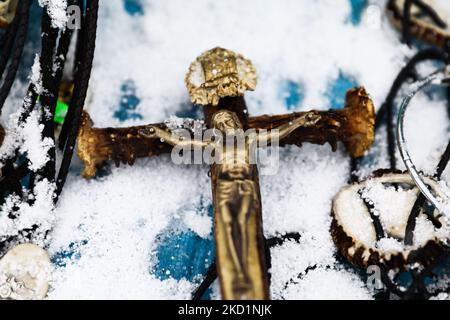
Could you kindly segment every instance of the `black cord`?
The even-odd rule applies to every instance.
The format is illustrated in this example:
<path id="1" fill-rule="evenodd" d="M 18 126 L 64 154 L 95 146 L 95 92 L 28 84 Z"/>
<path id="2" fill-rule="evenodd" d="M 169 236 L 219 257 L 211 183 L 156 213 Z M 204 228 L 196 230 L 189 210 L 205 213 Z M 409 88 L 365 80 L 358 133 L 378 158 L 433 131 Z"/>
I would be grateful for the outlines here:
<path id="1" fill-rule="evenodd" d="M 51 25 L 51 19 L 45 7 L 42 17 L 42 39 L 40 63 L 42 85 L 45 90 L 40 93 L 40 104 L 42 108 L 41 121 L 44 125 L 43 138 L 49 137 L 53 140 L 55 126 L 53 120 L 56 107 L 59 89 L 72 36 L 72 30 L 66 29 L 61 33 Z M 14 193 L 23 199 L 22 188 L 26 188 L 31 193 L 37 180 L 46 178 L 50 181 L 55 181 L 55 167 L 56 153 L 54 148 L 49 151 L 50 160 L 43 169 L 34 174 L 28 167 L 28 161 L 19 151 L 18 146 L 6 160 L 2 169 L 3 177 L 0 181 L 0 202 L 4 203 L 7 196 Z M 79 110 L 85 100 L 95 46 L 95 38 L 98 10 L 98 0 L 88 1 L 86 30 L 82 30 L 83 35 L 81 41 L 85 43 L 81 56 L 83 60 L 79 62 L 79 73 L 80 79 L 76 79 L 75 95 L 71 103 L 73 109 Z M 23 11 L 25 7 L 29 10 L 32 0 L 21 0 L 22 9 L 17 16 L 21 17 L 16 37 L 16 44 L 4 84 L 9 82 L 8 78 L 15 77 L 11 71 L 18 63 L 26 36 L 21 30 L 25 30 L 28 23 L 28 11 Z M 30 83 L 19 118 L 19 126 L 24 123 L 35 108 L 38 96 L 38 91 L 35 83 Z M 0 239 L 0 249 L 20 238 L 28 239 L 39 229 L 38 225 L 28 230 L 21 230 L 18 235 L 7 239 Z M 70 147 L 65 151 L 62 166 L 63 170 L 70 163 Z M 23 179 L 28 176 L 28 188 L 22 186 Z M 80 3 L 84 0 L 69 0 L 68 4 Z M 11 216 L 14 220 L 17 208 L 13 208 Z M 77 136 L 70 135 L 69 139 L 73 147 L 74 143 L 72 139 Z M 78 129 L 71 128 L 71 134 Z M 59 185 L 59 189 L 59 193 L 63 187 Z M 78 126 L 77 121 L 72 124 Z M 33 200 L 27 199 L 32 204 Z"/>
<path id="2" fill-rule="evenodd" d="M 427 61 L 437 61 L 449 64 L 449 55 L 444 51 L 437 48 L 430 48 L 418 52 L 407 64 L 400 72 L 393 84 L 385 101 L 377 114 L 376 123 L 376 130 L 378 131 L 384 119 L 386 118 L 387 126 L 388 151 L 391 169 L 395 171 L 396 167 L 396 157 L 395 153 L 396 147 L 396 140 L 394 120 L 394 101 L 403 84 L 410 79 L 418 81 L 415 69 L 418 64 Z M 403 299 L 413 299 L 430 297 L 424 282 L 425 277 L 431 271 L 427 269 L 420 271 L 412 270 L 413 279 L 412 283 L 406 291 L 400 290 L 394 282 L 390 279 L 384 266 L 380 265 L 382 272 L 382 280 L 388 291 L 393 293 Z M 424 196 L 421 193 L 416 200 L 409 216 L 406 228 L 404 241 L 405 245 L 412 245 L 416 219 L 421 210 L 424 208 L 427 202 Z M 450 143 L 449 143 L 437 167 L 434 177 L 438 179 L 440 178 L 450 159 Z M 381 223 L 373 215 L 372 217 L 375 229 L 377 232 L 377 239 L 381 236 L 379 230 Z M 351 179 L 355 182 L 354 173 L 359 162 L 352 159 L 351 172 Z M 432 212 L 425 210 L 433 224 L 438 228 L 440 223 L 435 218 Z M 446 91 L 449 93 L 448 110 L 448 114 L 450 119 L 450 91 Z"/>
<path id="3" fill-rule="evenodd" d="M 42 95 L 40 103 L 50 116 L 44 117 L 44 137 L 54 138 L 54 130 L 53 115 L 55 111 L 58 93 L 66 58 L 70 43 L 72 31 L 67 29 L 60 35 L 58 48 L 55 49 L 58 30 L 51 28 L 48 17 L 48 13 L 44 11 L 42 28 L 43 34 L 41 59 L 40 63 L 41 67 L 43 87 L 47 89 Z M 93 56 L 93 51 L 95 47 L 95 43 L 96 23 L 98 11 L 98 0 L 91 2 L 89 11 L 90 21 L 90 34 L 80 37 L 80 42 L 87 42 L 87 46 L 91 49 L 81 53 L 85 56 Z M 78 97 L 78 101 L 73 98 L 72 111 L 85 99 L 89 76 L 86 82 L 86 74 L 90 75 L 90 70 L 92 66 L 92 61 L 87 63 L 88 64 L 79 62 L 79 65 L 84 67 L 84 71 L 79 74 L 78 87 L 74 89 L 74 97 Z M 37 89 L 33 83 L 30 83 L 27 94 L 24 100 L 22 111 L 19 117 L 19 124 L 25 122 L 35 107 L 38 96 Z M 47 178 L 51 181 L 55 181 L 55 150 L 54 148 L 49 151 L 50 161 L 46 165 L 45 169 L 37 173 L 27 172 L 31 175 L 29 180 L 28 189 L 32 191 L 36 175 Z M 20 180 L 24 177 L 21 175 L 13 175 L 14 179 L 6 185 L 6 180 L 0 181 L 0 190 L 11 190 L 13 186 L 20 185 Z M 69 146 L 64 154 L 59 177 L 64 177 L 64 173 L 70 164 L 70 160 L 68 154 L 71 151 Z M 19 157 L 19 148 L 16 148 L 12 155 L 5 162 L 5 167 L 11 168 L 15 168 L 15 163 Z M 84 0 L 72 0 L 68 3 L 82 3 Z M 58 195 L 60 194 L 63 184 L 58 183 Z M 1 200 L 3 202 L 7 195 L 5 191 Z M 55 197 L 55 203 L 59 198 Z M 81 31 L 86 34 L 86 30 Z M 28 2 L 32 0 L 24 0 Z"/>
<path id="4" fill-rule="evenodd" d="M 446 28 L 447 24 L 441 19 L 437 13 L 432 7 L 420 0 L 405 0 L 403 9 L 402 24 L 402 41 L 410 47 L 412 41 L 411 30 L 411 9 L 413 4 L 417 6 L 422 12 L 424 14 L 430 18 L 438 27 L 442 28 Z"/>
<path id="5" fill-rule="evenodd" d="M 421 0 L 413 0 L 413 4 L 414 4 L 419 8 L 421 9 L 423 13 L 431 19 L 436 25 L 437 26 L 441 28 L 446 28 L 447 26 L 446 22 L 440 17 L 437 13 L 430 5 L 426 3 Z"/>
<path id="6" fill-rule="evenodd" d="M 27 35 L 28 29 L 29 12 L 32 0 L 21 0 L 15 20 L 18 24 L 17 32 L 15 36 L 16 38 L 14 49 L 12 53 L 11 60 L 7 73 L 0 88 L 0 113 L 13 85 L 19 67 L 25 44 Z M 3 72 L 0 68 L 0 72 L 3 73 Z"/>
<path id="7" fill-rule="evenodd" d="M 21 18 L 20 8 L 18 7 L 15 17 L 12 23 L 9 25 L 7 30 L 3 36 L 1 42 L 0 68 L 0 76 L 3 76 L 5 70 L 9 60 L 13 47 L 14 41 L 16 37 L 17 32 Z M 19 6 L 23 6 L 22 2 Z"/>
<path id="8" fill-rule="evenodd" d="M 394 103 L 395 99 L 404 83 L 408 81 L 409 79 L 416 80 L 417 76 L 415 72 L 416 65 L 429 60 L 447 63 L 449 62 L 449 56 L 445 51 L 438 48 L 427 48 L 415 54 L 400 72 L 394 81 L 392 86 L 385 101 L 382 105 L 377 114 L 375 128 L 377 132 L 383 123 L 384 119 L 386 118 L 387 127 L 388 151 L 390 166 L 392 170 L 397 170 L 396 157 L 396 137 L 394 121 L 395 116 Z"/>
<path id="9" fill-rule="evenodd" d="M 68 110 L 74 112 L 73 117 L 70 122 L 70 128 L 64 150 L 63 158 L 56 183 L 57 187 L 55 201 L 57 201 L 65 184 L 74 150 L 78 132 L 82 113 L 87 93 L 93 62 L 95 47 L 97 25 L 99 0 L 88 0 L 86 10 L 85 24 L 80 35 L 84 45 L 80 58 L 79 70 L 77 70 L 77 77 L 75 80 L 74 92 Z"/>
<path id="10" fill-rule="evenodd" d="M 43 91 L 40 95 L 40 101 L 42 112 L 42 118 L 41 120 L 44 127 L 42 134 L 42 139 L 49 138 L 54 141 L 54 124 L 53 120 L 55 111 L 56 101 L 54 88 L 56 87 L 54 75 L 54 58 L 56 49 L 59 30 L 52 27 L 52 22 L 46 6 L 43 11 L 42 24 L 42 28 L 41 32 L 42 36 L 42 46 L 40 59 L 41 73 L 41 78 Z M 48 152 L 49 159 L 42 170 L 39 170 L 38 175 L 46 179 L 50 182 L 54 182 L 56 169 L 55 166 L 55 151 L 54 147 L 51 147 Z"/>
<path id="11" fill-rule="evenodd" d="M 350 157 L 350 174 L 349 183 L 354 183 L 358 181 L 359 179 L 357 171 L 359 166 L 360 159 L 362 159 L 362 157 L 360 158 Z"/>
<path id="12" fill-rule="evenodd" d="M 21 0 L 15 20 L 16 19 L 20 19 L 20 34 L 17 38 L 16 43 L 16 48 L 13 60 L 10 65 L 10 70 L 12 71 L 16 68 L 14 66 L 18 65 L 23 48 L 22 42 L 25 42 L 28 25 L 29 10 L 32 0 Z M 23 110 L 19 118 L 19 125 L 24 122 L 33 108 L 37 97 L 35 88 L 31 83 L 23 104 Z M 11 175 L 17 179 L 0 181 L 0 190 L 4 191 L 0 195 L 0 203 L 3 204 L 7 195 L 6 190 L 16 190 L 21 189 L 20 179 L 22 179 L 21 175 Z M 10 157 L 6 160 L 3 168 L 14 173 L 15 163 L 19 156 L 19 148 L 16 148 L 12 153 Z M 10 89 L 6 90 L 5 83 L 10 83 L 15 76 L 15 72 L 9 72 L 5 78 L 0 94 L 1 95 L 7 95 Z M 19 20 L 15 21 L 19 24 Z M 8 181 L 8 184 L 4 184 Z"/>
<path id="13" fill-rule="evenodd" d="M 82 15 L 81 20 L 81 29 L 77 33 L 77 39 L 75 53 L 75 62 L 73 66 L 72 74 L 73 74 L 75 79 L 79 78 L 78 77 L 78 73 L 81 67 L 82 56 L 84 45 L 84 39 L 82 34 L 82 30 L 84 30 L 85 21 L 85 17 L 86 16 Z M 70 107 L 66 115 L 65 120 L 62 126 L 59 136 L 58 147 L 62 152 L 67 142 L 71 124 L 72 125 L 75 114 L 75 110 Z M 84 11 L 84 0 L 77 0 L 77 5 Z"/>
<path id="14" fill-rule="evenodd" d="M 385 237 L 385 233 L 379 216 L 373 213 L 375 208 L 373 203 L 372 203 L 367 199 L 363 196 L 363 190 L 359 190 L 358 193 L 363 202 L 367 209 L 372 220 L 372 221 L 376 235 L 377 241 L 380 240 Z"/>
<path id="15" fill-rule="evenodd" d="M 409 216 L 406 228 L 404 241 L 405 245 L 413 245 L 414 232 L 416 224 L 416 219 L 421 211 L 427 203 L 425 196 L 421 192 L 416 200 Z M 442 174 L 446 167 L 450 159 L 450 142 L 449 142 L 444 153 L 443 154 L 438 165 L 434 176 L 436 179 L 440 179 Z M 433 223 L 435 227 L 440 228 L 441 226 L 440 222 L 434 217 L 434 207 L 432 211 L 425 210 L 429 218 Z"/>
<path id="16" fill-rule="evenodd" d="M 200 301 L 206 292 L 217 278 L 217 267 L 215 262 L 213 262 L 208 269 L 204 279 L 199 286 L 195 291 L 192 298 L 193 301 Z"/>
<path id="17" fill-rule="evenodd" d="M 412 0 L 405 0 L 403 9 L 402 26 L 402 38 L 403 42 L 407 44 L 409 46 L 411 43 L 411 31 L 410 33 L 411 16 L 410 18 L 411 12 Z"/>
<path id="18" fill-rule="evenodd" d="M 43 61 L 41 65 L 47 64 L 43 74 L 42 79 L 43 85 L 46 91 L 41 97 L 41 105 L 46 115 L 44 118 L 44 125 L 43 137 L 55 141 L 55 124 L 53 120 L 55 113 L 59 90 L 61 83 L 65 62 L 70 45 L 73 31 L 67 28 L 61 33 L 57 49 L 55 49 L 58 30 L 52 27 L 50 18 L 46 10 L 44 10 L 43 29 L 44 34 L 49 38 L 49 45 L 46 50 L 42 52 Z M 55 182 L 56 176 L 56 150 L 54 146 L 49 149 L 48 153 L 50 161 L 47 162 L 42 175 L 51 182 Z M 76 2 L 72 0 L 67 5 L 71 5 Z"/>

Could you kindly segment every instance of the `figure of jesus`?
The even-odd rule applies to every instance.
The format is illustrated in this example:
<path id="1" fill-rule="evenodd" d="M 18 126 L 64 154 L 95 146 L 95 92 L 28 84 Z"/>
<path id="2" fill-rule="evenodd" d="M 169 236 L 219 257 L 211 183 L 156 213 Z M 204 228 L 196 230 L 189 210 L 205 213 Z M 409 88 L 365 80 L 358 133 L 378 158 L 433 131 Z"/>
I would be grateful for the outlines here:
<path id="1" fill-rule="evenodd" d="M 219 233 L 224 235 L 226 252 L 222 253 L 226 259 L 219 259 L 224 263 L 230 265 L 232 270 L 231 290 L 242 299 L 255 297 L 255 291 L 257 287 L 252 280 L 251 268 L 252 254 L 249 250 L 256 250 L 251 244 L 255 237 L 250 221 L 257 215 L 260 214 L 261 206 L 258 185 L 255 175 L 255 164 L 251 160 L 255 153 L 254 143 L 258 146 L 277 139 L 281 140 L 300 127 L 314 126 L 320 120 L 320 116 L 315 112 L 306 113 L 296 118 L 291 122 L 262 133 L 244 136 L 242 123 L 234 112 L 224 109 L 216 112 L 212 118 L 213 128 L 220 131 L 224 138 L 213 141 L 206 141 L 190 140 L 154 126 L 149 126 L 139 132 L 149 138 L 159 138 L 174 146 L 207 148 L 205 147 L 212 146 L 219 156 L 217 162 L 212 165 L 212 174 L 215 178 L 214 193 L 213 197 L 216 214 L 216 228 L 220 228 Z M 244 139 L 244 143 L 233 144 L 225 143 L 228 137 L 236 137 Z"/>

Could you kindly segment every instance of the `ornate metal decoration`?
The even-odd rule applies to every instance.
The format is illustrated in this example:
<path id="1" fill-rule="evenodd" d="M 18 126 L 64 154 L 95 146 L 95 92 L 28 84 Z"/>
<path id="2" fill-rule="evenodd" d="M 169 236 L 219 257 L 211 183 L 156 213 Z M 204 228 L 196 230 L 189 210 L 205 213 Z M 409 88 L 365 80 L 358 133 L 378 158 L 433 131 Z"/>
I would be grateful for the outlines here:
<path id="1" fill-rule="evenodd" d="M 218 105 L 220 98 L 242 96 L 246 90 L 255 90 L 257 81 L 256 71 L 251 62 L 240 55 L 228 50 L 217 47 L 204 53 L 200 56 L 190 65 L 188 74 L 186 75 L 185 82 L 191 97 L 192 103 L 200 105 Z"/>

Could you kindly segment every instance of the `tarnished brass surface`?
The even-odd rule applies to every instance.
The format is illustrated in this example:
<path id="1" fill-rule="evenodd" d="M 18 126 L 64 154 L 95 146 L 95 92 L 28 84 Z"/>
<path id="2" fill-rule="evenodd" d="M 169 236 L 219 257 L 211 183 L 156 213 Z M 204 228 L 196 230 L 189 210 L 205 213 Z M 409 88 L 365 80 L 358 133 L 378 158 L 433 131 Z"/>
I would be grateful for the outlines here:
<path id="1" fill-rule="evenodd" d="M 437 26 L 429 19 L 417 16 L 417 11 L 414 3 L 411 8 L 410 29 L 411 35 L 418 39 L 444 49 L 450 40 L 450 30 L 441 28 Z M 404 0 L 389 0 L 387 3 L 386 10 L 388 17 L 392 24 L 397 30 L 402 31 L 402 24 Z"/>
<path id="2" fill-rule="evenodd" d="M 254 90 L 257 82 L 256 71 L 250 60 L 246 59 L 241 55 L 228 50 L 217 47 L 206 52 L 200 56 L 190 65 L 188 74 L 186 76 L 185 81 L 192 103 L 202 105 L 217 105 L 221 98 L 228 97 L 243 96 L 246 90 Z"/>
<path id="3" fill-rule="evenodd" d="M 338 112 L 345 117 L 341 124 L 343 130 L 342 135 L 342 139 L 349 153 L 354 157 L 361 157 L 372 145 L 374 141 L 375 129 L 375 109 L 372 101 L 364 88 L 357 88 L 348 91 L 346 95 L 346 107 Z"/>
<path id="4" fill-rule="evenodd" d="M 83 173 L 84 178 L 94 178 L 98 169 L 106 160 L 113 160 L 118 167 L 122 163 L 133 165 L 137 158 L 153 156 L 165 153 L 169 153 L 172 149 L 170 145 L 157 139 L 147 138 L 140 134 L 139 131 L 149 126 L 141 126 L 122 128 L 94 128 L 92 120 L 87 112 L 83 112 L 82 119 L 78 135 L 78 146 L 77 153 L 79 157 L 84 163 L 85 167 Z M 165 128 L 165 124 L 156 124 L 155 127 L 161 128 Z"/>
<path id="5" fill-rule="evenodd" d="M 313 112 L 321 117 L 314 126 L 301 127 L 292 132 L 289 136 L 280 139 L 280 145 L 296 145 L 300 146 L 306 142 L 317 144 L 322 144 L 329 143 L 335 151 L 336 150 L 338 141 L 343 142 L 348 152 L 354 157 L 360 157 L 370 148 L 374 141 L 375 123 L 375 109 L 371 99 L 364 88 L 356 88 L 348 91 L 346 95 L 346 104 L 344 108 L 339 110 L 319 111 L 310 111 L 306 113 L 311 113 Z M 306 112 L 299 112 L 281 115 L 266 115 L 249 118 L 249 127 L 255 129 L 271 129 L 282 124 L 288 123 L 299 117 L 303 116 Z"/>
<path id="6" fill-rule="evenodd" d="M 258 232 L 261 227 L 261 204 L 256 165 L 250 163 L 251 152 L 253 152 L 252 144 L 259 142 L 248 138 L 241 149 L 235 146 L 231 149 L 225 147 L 221 159 L 221 163 L 213 166 L 213 195 L 215 207 L 216 248 L 222 294 L 224 299 L 248 299 L 252 300 L 259 299 L 265 299 L 269 298 L 267 277 L 265 267 L 261 260 L 262 253 L 258 248 Z M 213 127 L 220 130 L 225 134 L 234 135 L 236 130 L 242 130 L 242 125 L 234 113 L 226 110 L 216 112 L 212 119 Z M 293 123 L 277 128 L 281 139 L 299 127 L 314 125 L 320 117 L 306 115 Z M 268 136 L 260 136 L 255 138 L 265 140 Z"/>
<path id="7" fill-rule="evenodd" d="M 71 81 L 63 80 L 61 83 L 58 94 L 58 99 L 68 105 L 70 104 L 71 99 L 73 92 L 74 87 L 74 83 Z"/>

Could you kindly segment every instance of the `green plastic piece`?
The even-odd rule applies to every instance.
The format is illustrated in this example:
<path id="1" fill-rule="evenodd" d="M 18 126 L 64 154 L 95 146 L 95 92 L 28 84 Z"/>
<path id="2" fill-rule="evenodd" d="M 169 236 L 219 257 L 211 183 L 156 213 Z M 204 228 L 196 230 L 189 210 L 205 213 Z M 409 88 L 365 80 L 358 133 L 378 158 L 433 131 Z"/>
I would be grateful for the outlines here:
<path id="1" fill-rule="evenodd" d="M 63 124 L 68 111 L 69 107 L 66 103 L 59 101 L 58 100 L 55 113 L 54 122 L 59 124 L 61 125 Z"/>
<path id="2" fill-rule="evenodd" d="M 63 124 L 68 111 L 69 107 L 66 103 L 63 102 L 58 100 L 57 102 L 54 119 L 54 122 L 61 125 Z M 37 99 L 37 102 L 41 101 L 40 100 L 40 95 Z"/>

